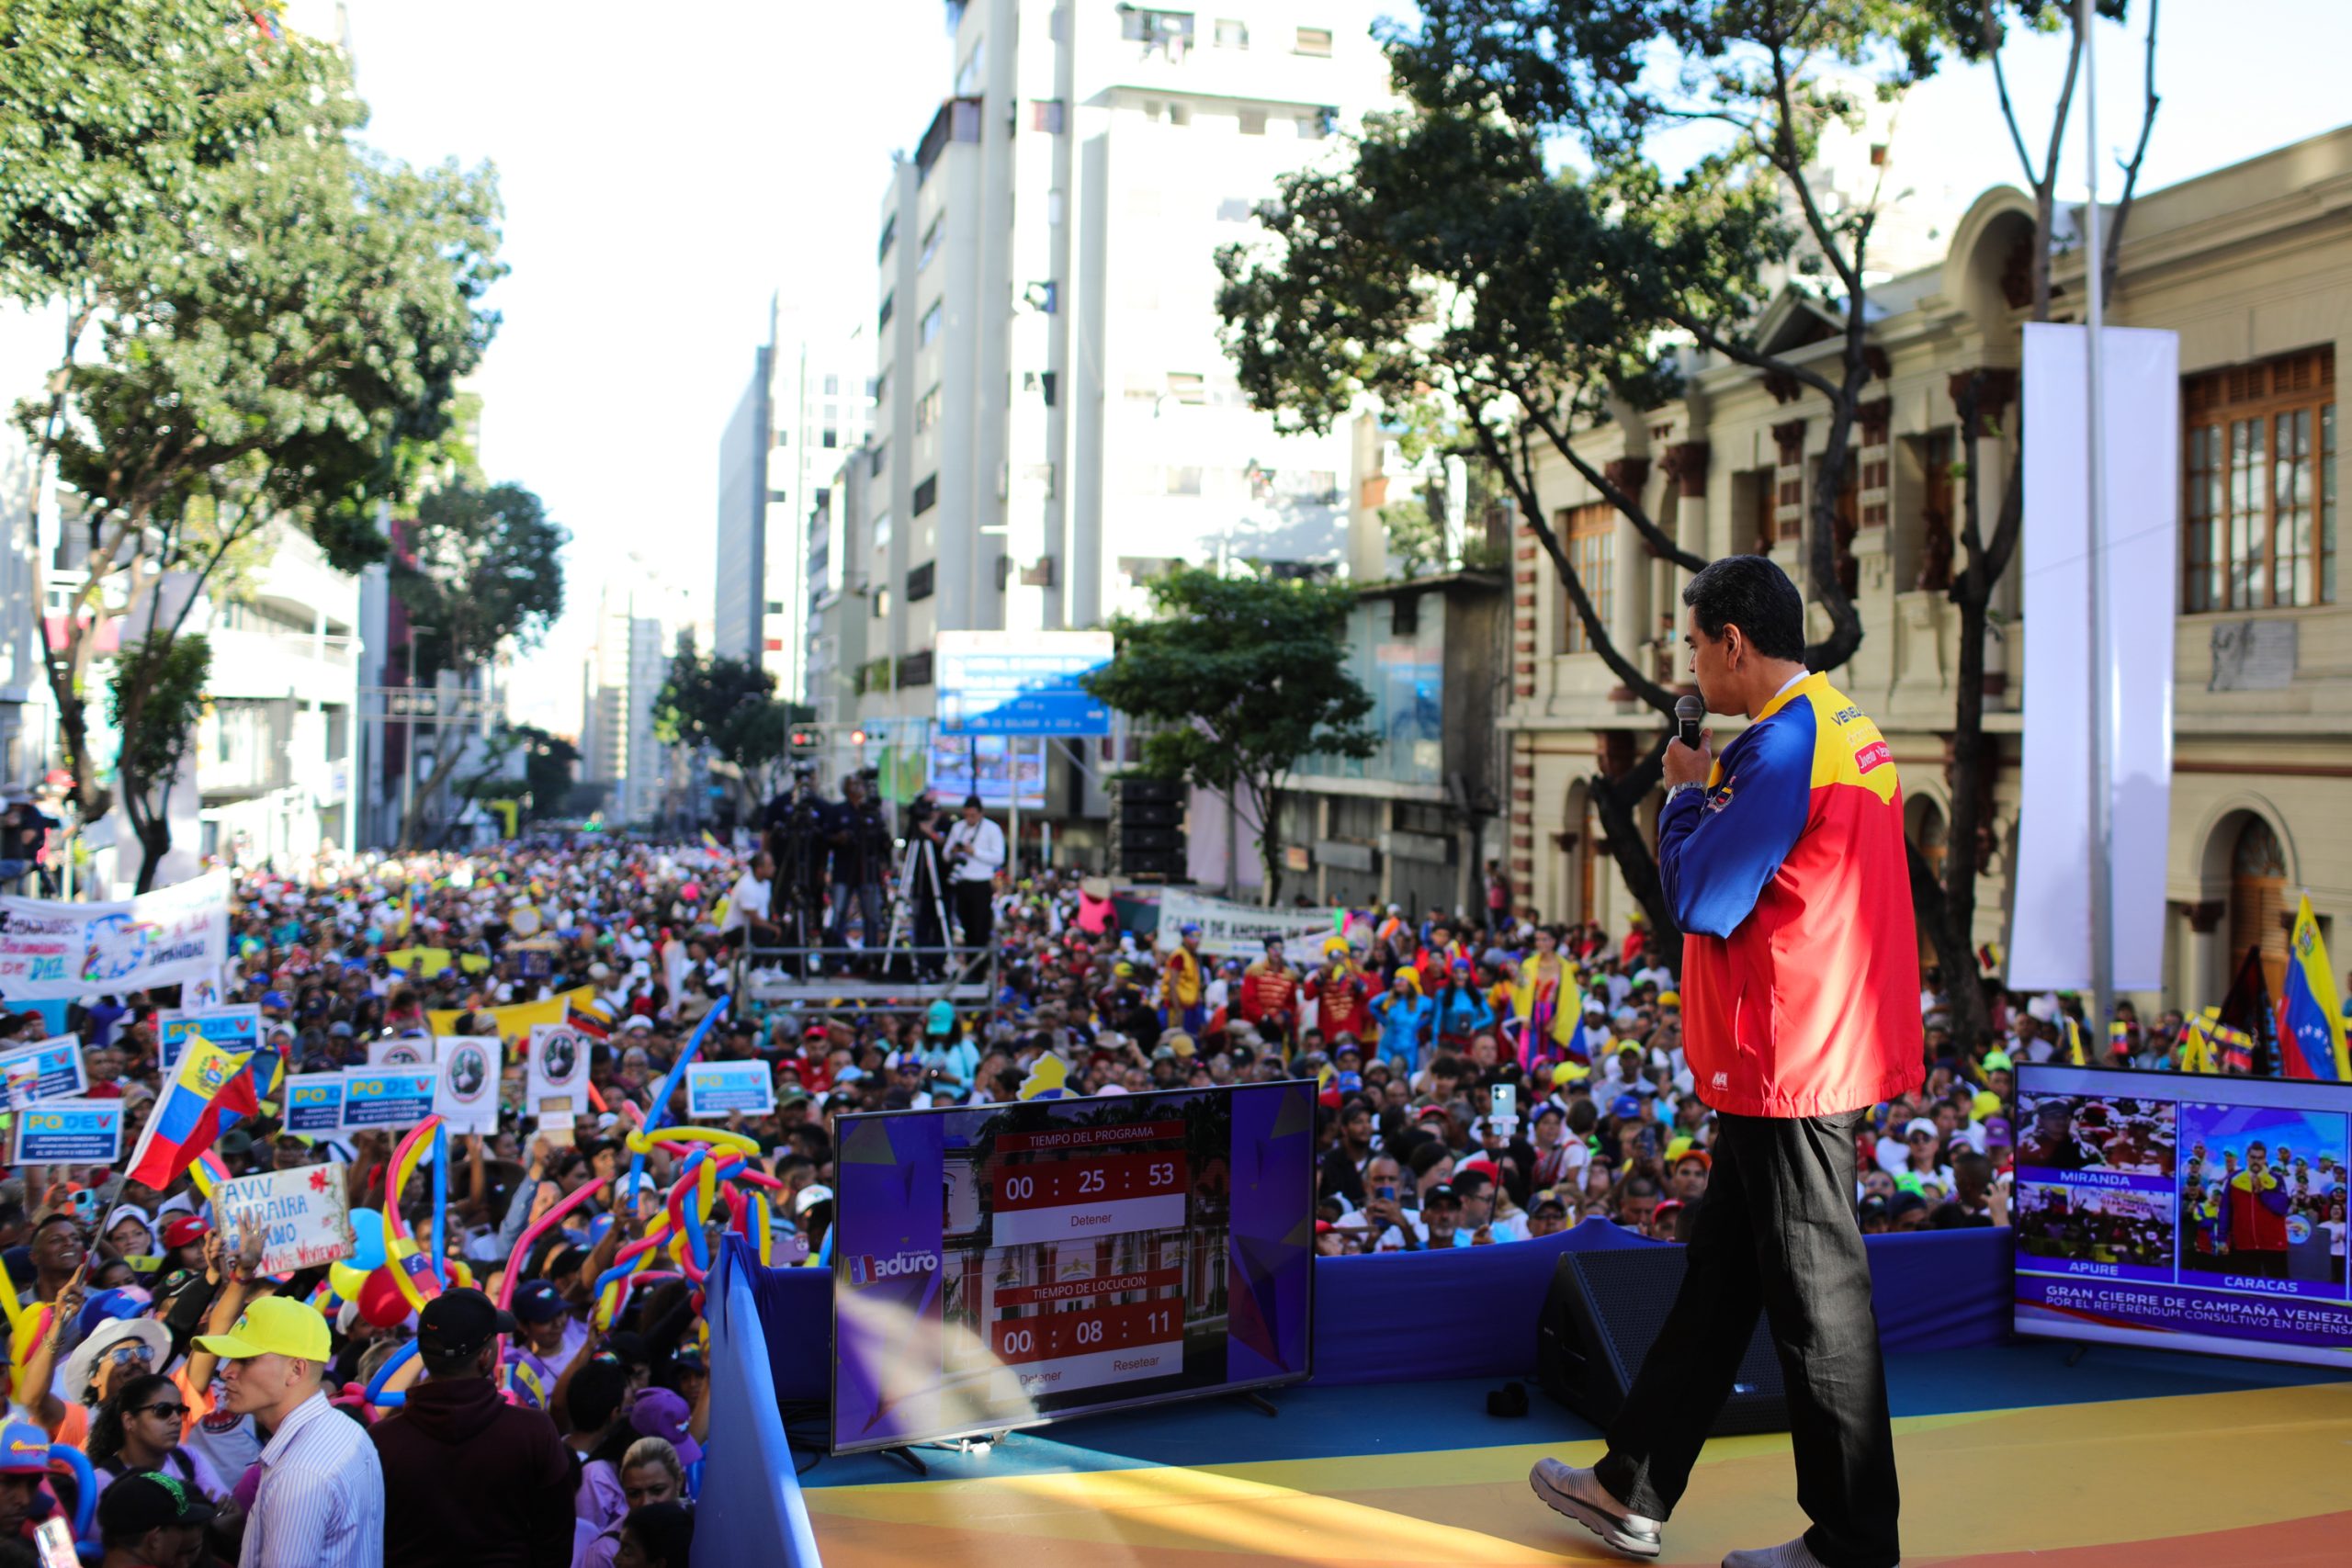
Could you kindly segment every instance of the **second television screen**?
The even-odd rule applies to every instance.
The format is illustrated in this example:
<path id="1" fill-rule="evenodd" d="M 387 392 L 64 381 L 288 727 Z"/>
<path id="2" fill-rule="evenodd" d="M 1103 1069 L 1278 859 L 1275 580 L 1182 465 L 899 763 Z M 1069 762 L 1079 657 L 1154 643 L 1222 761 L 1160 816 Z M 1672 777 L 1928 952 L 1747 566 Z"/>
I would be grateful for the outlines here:
<path id="1" fill-rule="evenodd" d="M 1020 1427 L 1110 1407 L 1290 1381 L 1306 1375 L 1312 1247 L 1313 1084 L 1294 1082 L 843 1117 L 838 1127 L 833 1448 L 842 1452 Z"/>

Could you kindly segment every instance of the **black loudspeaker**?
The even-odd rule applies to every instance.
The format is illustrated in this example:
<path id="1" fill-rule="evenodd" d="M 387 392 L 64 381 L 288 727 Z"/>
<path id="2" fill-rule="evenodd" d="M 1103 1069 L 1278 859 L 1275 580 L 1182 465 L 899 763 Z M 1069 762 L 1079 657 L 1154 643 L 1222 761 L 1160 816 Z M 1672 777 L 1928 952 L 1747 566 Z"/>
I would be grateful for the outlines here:
<path id="1" fill-rule="evenodd" d="M 1538 1381 L 1546 1393 L 1605 1430 L 1623 1406 L 1635 1375 L 1664 1325 L 1684 1276 L 1686 1254 L 1679 1245 L 1570 1252 L 1561 1255 L 1539 1326 Z M 1761 1314 L 1722 1410 L 1711 1430 L 1713 1436 L 1783 1431 L 1790 1428 L 1782 1374 Z"/>

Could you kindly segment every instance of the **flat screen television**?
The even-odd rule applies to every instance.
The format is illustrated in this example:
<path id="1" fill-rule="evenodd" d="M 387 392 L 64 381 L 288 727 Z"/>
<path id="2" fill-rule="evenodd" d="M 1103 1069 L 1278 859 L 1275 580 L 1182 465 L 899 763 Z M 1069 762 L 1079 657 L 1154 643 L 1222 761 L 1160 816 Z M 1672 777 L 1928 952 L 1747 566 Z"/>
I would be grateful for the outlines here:
<path id="1" fill-rule="evenodd" d="M 2342 1367 L 2352 1362 L 2352 1285 L 2346 1269 L 2346 1168 L 2352 1164 L 2352 1084 L 2232 1077 L 2019 1065 L 2011 1221 L 2016 1239 L 2014 1327 L 2021 1334 Z"/>
<path id="2" fill-rule="evenodd" d="M 1309 1375 L 1315 1084 L 1285 1082 L 843 1116 L 837 1124 L 831 1450 L 840 1454 L 1032 1427 L 1084 1414 L 1294 1382 Z"/>

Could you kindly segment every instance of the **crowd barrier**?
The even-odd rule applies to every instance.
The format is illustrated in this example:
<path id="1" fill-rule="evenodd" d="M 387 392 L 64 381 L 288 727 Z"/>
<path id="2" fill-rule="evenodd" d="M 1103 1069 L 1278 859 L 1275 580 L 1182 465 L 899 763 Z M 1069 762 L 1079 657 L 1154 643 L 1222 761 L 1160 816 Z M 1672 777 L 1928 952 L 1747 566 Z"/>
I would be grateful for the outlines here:
<path id="1" fill-rule="evenodd" d="M 1534 1369 L 1537 1324 L 1561 1253 L 1574 1249 L 1660 1247 L 1597 1217 L 1553 1237 L 1476 1248 L 1317 1258 L 1312 1328 L 1313 1382 L 1322 1384 L 1530 1376 Z M 698 1565 L 754 1562 L 759 1543 L 790 1542 L 795 1563 L 816 1563 L 806 1518 L 778 1405 L 829 1402 L 832 1278 L 814 1268 L 763 1269 L 731 1234 L 721 1249 L 722 1301 L 713 1328 L 711 1456 L 694 1553 Z M 1883 1345 L 1888 1353 L 1953 1349 L 1998 1342 L 2010 1332 L 2014 1233 L 2005 1227 L 1875 1235 L 1866 1242 Z M 1476 1303 L 1479 1332 L 1459 1333 L 1466 1303 Z"/>

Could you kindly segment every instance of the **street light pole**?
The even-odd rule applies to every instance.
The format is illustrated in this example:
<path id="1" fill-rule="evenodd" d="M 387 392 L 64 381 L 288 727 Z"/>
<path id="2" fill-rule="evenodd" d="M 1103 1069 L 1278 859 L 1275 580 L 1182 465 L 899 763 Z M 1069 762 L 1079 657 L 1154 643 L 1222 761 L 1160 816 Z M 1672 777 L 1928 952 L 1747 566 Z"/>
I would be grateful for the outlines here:
<path id="1" fill-rule="evenodd" d="M 437 629 L 412 622 L 408 624 L 406 643 L 408 712 L 404 718 L 403 773 L 401 818 L 395 847 L 403 847 L 413 809 L 414 765 L 413 744 L 415 726 L 416 651 L 418 636 Z"/>

